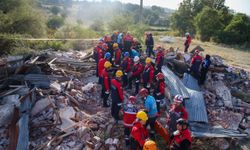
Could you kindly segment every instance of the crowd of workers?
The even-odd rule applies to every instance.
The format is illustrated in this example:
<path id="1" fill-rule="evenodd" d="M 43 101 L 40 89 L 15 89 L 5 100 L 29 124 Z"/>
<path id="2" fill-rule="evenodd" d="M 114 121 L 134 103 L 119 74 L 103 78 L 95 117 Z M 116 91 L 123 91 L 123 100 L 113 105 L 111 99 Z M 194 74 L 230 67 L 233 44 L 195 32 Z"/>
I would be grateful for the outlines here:
<path id="1" fill-rule="evenodd" d="M 111 96 L 111 114 L 117 124 L 122 119 L 119 115 L 122 109 L 123 114 L 124 134 L 126 146 L 128 149 L 135 150 L 139 149 L 152 150 L 156 150 L 155 135 L 155 123 L 157 119 L 162 113 L 162 106 L 166 105 L 165 84 L 164 75 L 161 70 L 164 60 L 164 48 L 158 45 L 154 51 L 154 41 L 152 33 L 146 33 L 145 36 L 146 54 L 142 50 L 141 43 L 128 32 L 114 32 L 111 36 L 107 35 L 102 38 L 94 48 L 94 58 L 97 64 L 96 70 L 97 74 L 95 75 L 99 78 L 99 82 L 102 86 L 101 96 L 103 100 L 103 107 L 110 107 L 108 100 L 109 96 Z M 183 150 L 190 149 L 192 141 L 190 132 L 188 128 L 188 114 L 184 106 L 184 101 L 182 95 L 176 95 L 174 98 L 167 116 L 168 128 L 171 138 L 170 142 L 168 143 L 171 150 Z M 203 79 L 199 81 L 203 83 L 205 79 L 205 75 L 211 62 L 208 55 L 203 62 L 198 50 L 196 50 L 191 62 L 190 70 L 196 78 L 198 75 Z M 187 52 L 192 39 L 188 33 L 185 45 L 185 52 Z M 126 102 L 124 96 L 124 90 L 130 90 L 132 94 Z M 137 107 L 139 97 L 142 101 L 143 105 L 142 107 Z M 201 73 L 199 68 L 201 65 Z"/>

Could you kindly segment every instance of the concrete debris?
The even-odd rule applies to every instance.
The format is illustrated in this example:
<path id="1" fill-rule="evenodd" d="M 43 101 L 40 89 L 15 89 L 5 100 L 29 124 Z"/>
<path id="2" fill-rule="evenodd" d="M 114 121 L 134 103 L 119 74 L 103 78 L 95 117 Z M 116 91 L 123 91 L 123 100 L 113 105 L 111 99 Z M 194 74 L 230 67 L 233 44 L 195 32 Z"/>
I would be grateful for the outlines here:
<path id="1" fill-rule="evenodd" d="M 0 127 L 4 125 L 5 125 L 9 124 L 13 115 L 14 109 L 14 105 L 8 104 L 4 104 L 6 105 L 0 105 Z"/>
<path id="2" fill-rule="evenodd" d="M 216 94 L 220 100 L 221 99 L 222 99 L 225 106 L 225 107 L 232 108 L 233 108 L 232 99 L 231 93 L 230 91 L 225 85 L 222 81 L 217 81 L 219 82 L 215 82 L 214 86 L 213 86 L 215 90 Z"/>
<path id="3" fill-rule="evenodd" d="M 32 109 L 31 113 L 33 116 L 37 114 L 49 106 L 51 106 L 53 102 L 54 101 L 48 98 L 43 98 L 45 99 L 38 100 Z"/>

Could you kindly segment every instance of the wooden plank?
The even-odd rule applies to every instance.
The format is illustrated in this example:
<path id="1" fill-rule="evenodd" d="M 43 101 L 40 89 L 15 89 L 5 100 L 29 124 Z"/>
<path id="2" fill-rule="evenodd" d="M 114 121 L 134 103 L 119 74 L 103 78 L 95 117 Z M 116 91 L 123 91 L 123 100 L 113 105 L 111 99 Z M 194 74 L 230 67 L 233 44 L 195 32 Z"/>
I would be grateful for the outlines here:
<path id="1" fill-rule="evenodd" d="M 19 132 L 17 124 L 16 124 L 19 118 L 19 113 L 18 108 L 15 108 L 14 111 L 12 119 L 9 130 L 10 140 L 9 138 L 9 143 L 10 143 L 7 149 L 10 150 L 16 150 L 16 148 L 18 140 L 18 136 Z"/>

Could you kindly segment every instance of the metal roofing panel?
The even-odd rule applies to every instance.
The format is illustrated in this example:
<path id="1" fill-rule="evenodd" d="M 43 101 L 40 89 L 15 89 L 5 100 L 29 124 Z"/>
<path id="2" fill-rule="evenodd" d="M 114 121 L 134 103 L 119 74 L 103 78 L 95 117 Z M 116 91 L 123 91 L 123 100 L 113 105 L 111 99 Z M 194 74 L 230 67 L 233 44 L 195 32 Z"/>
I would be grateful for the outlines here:
<path id="1" fill-rule="evenodd" d="M 193 90 L 200 91 L 200 86 L 199 88 L 198 82 L 193 76 L 187 73 L 184 73 L 184 75 L 182 81 L 184 85 L 188 88 Z"/>

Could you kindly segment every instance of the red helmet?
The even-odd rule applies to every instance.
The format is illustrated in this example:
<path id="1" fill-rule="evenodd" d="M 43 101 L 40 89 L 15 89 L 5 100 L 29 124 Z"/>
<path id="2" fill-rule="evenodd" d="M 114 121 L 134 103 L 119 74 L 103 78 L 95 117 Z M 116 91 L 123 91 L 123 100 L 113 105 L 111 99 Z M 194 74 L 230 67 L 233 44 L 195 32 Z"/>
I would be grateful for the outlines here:
<path id="1" fill-rule="evenodd" d="M 164 79 L 164 74 L 163 73 L 159 73 L 156 75 L 156 79 L 157 78 L 160 80 Z"/>
<path id="2" fill-rule="evenodd" d="M 144 95 L 148 94 L 148 90 L 146 88 L 142 88 L 139 92 L 140 97 L 141 96 L 145 96 Z"/>
<path id="3" fill-rule="evenodd" d="M 106 50 L 108 49 L 108 45 L 105 43 L 103 43 L 102 47 L 105 51 Z"/>
<path id="4" fill-rule="evenodd" d="M 199 50 L 195 50 L 195 53 L 198 54 L 199 54 Z"/>
<path id="5" fill-rule="evenodd" d="M 134 104 L 136 101 L 136 97 L 134 96 L 130 96 L 129 99 L 130 102 Z"/>

